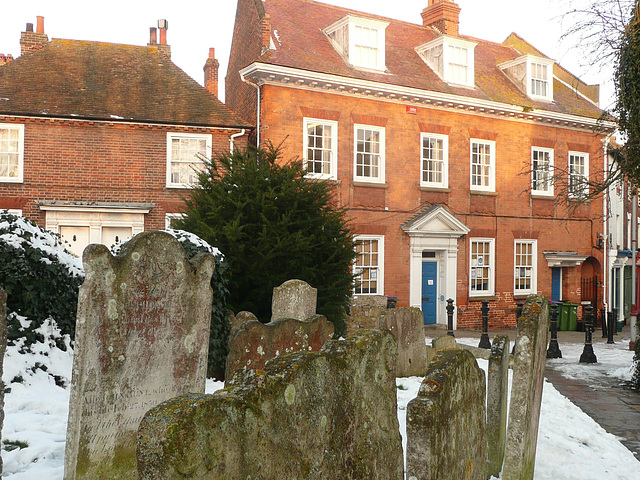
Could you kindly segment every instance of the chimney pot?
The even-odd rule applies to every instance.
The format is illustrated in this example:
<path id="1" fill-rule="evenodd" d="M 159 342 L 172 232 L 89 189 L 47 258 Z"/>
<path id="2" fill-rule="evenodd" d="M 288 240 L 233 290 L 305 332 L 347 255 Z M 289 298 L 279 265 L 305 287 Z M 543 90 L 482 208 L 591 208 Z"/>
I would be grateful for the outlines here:
<path id="1" fill-rule="evenodd" d="M 154 45 L 157 44 L 157 28 L 155 27 L 150 27 L 150 45 Z"/>
<path id="2" fill-rule="evenodd" d="M 0 54 L 0 65 L 4 65 L 6 62 L 6 58 L 4 54 Z"/>
<path id="3" fill-rule="evenodd" d="M 8 54 L 6 58 L 6 62 L 8 63 L 12 61 L 13 61 L 13 57 L 12 54 Z"/>
<path id="4" fill-rule="evenodd" d="M 36 33 L 44 34 L 44 17 L 42 16 L 37 16 L 37 29 Z"/>
<path id="5" fill-rule="evenodd" d="M 215 57 L 215 49 L 210 47 L 209 52 L 209 57 L 206 61 L 204 68 L 204 85 L 207 90 L 211 93 L 217 97 L 218 95 L 218 81 L 219 61 Z"/>
<path id="6" fill-rule="evenodd" d="M 33 32 L 33 23 L 27 23 L 26 26 L 26 32 Z"/>

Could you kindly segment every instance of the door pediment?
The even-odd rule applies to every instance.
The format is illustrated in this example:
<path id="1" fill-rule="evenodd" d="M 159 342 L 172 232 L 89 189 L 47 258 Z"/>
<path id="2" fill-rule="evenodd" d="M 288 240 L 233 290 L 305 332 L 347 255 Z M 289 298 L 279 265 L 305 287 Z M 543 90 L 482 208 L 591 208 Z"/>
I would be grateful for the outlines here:
<path id="1" fill-rule="evenodd" d="M 433 236 L 441 237 L 445 236 L 458 238 L 469 233 L 470 229 L 461 221 L 444 205 L 433 205 L 414 216 L 401 225 L 402 230 L 406 232 L 409 236 Z"/>

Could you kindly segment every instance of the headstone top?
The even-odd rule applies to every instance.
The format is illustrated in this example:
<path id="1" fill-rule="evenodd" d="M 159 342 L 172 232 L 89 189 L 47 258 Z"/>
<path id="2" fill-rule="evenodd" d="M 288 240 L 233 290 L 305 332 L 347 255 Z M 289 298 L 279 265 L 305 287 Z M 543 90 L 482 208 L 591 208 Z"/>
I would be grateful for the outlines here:
<path id="1" fill-rule="evenodd" d="M 307 283 L 301 280 L 294 279 L 284 282 L 281 286 L 273 288 L 272 311 L 271 321 L 283 318 L 291 318 L 302 321 L 305 321 L 316 313 L 317 299 L 317 289 L 312 287 Z"/>

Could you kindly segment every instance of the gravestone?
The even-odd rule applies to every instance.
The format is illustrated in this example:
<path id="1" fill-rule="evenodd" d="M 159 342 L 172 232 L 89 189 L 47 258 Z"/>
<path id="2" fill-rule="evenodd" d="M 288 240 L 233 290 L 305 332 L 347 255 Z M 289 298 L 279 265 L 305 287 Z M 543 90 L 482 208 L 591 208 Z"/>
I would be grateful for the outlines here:
<path id="1" fill-rule="evenodd" d="M 347 334 L 350 335 L 360 329 L 378 329 L 381 317 L 387 313 L 387 308 L 380 306 L 364 304 L 358 304 L 350 306 L 350 314 L 345 321 L 347 325 Z"/>
<path id="2" fill-rule="evenodd" d="M 460 348 L 456 342 L 455 337 L 444 335 L 446 336 L 437 337 L 432 340 L 432 346 L 427 348 L 427 366 L 438 352 L 445 350 L 451 350 Z"/>
<path id="3" fill-rule="evenodd" d="M 418 396 L 409 402 L 407 409 L 407 479 L 424 480 L 449 479 L 486 480 L 487 463 L 486 438 L 485 380 L 484 372 L 479 368 L 473 355 L 468 350 L 448 350 L 438 353 L 429 365 L 427 372 L 418 392 Z"/>
<path id="4" fill-rule="evenodd" d="M 246 479 L 275 480 L 291 479 L 356 480 L 403 480 L 403 456 L 397 416 L 395 372 L 396 350 L 394 337 L 389 331 L 361 330 L 352 339 L 328 341 L 320 352 L 298 352 L 280 356 L 267 363 L 263 372 L 249 370 L 236 374 L 226 388 L 211 395 L 185 395 L 159 405 L 145 415 L 138 432 L 138 461 L 140 480 L 199 479 L 233 480 Z"/>
<path id="5" fill-rule="evenodd" d="M 90 245 L 84 250 L 83 261 L 86 277 L 79 294 L 65 461 L 65 480 L 98 479 L 136 480 L 136 434 L 139 423 L 146 411 L 165 400 L 189 392 L 204 392 L 205 387 L 212 294 L 210 281 L 214 266 L 214 257 L 208 254 L 201 254 L 189 261 L 178 241 L 165 232 L 144 232 L 130 240 L 115 258 L 104 245 Z"/>
<path id="6" fill-rule="evenodd" d="M 321 349 L 325 342 L 333 337 L 335 326 L 322 315 L 314 315 L 305 321 L 300 321 L 296 319 L 280 319 L 267 324 L 263 324 L 256 320 L 249 320 L 230 333 L 228 344 L 229 350 L 226 361 L 225 378 L 231 379 L 237 371 L 247 369 L 263 369 L 267 361 L 280 355 L 291 352 L 300 351 L 317 351 Z"/>
<path id="7" fill-rule="evenodd" d="M 0 289 L 0 378 L 2 378 L 4 368 L 4 358 L 6 349 L 7 341 L 6 305 L 7 295 L 1 287 Z M 0 391 L 0 431 L 1 433 L 4 421 L 4 387 Z M 0 475 L 2 474 L 3 466 L 2 459 L 0 456 Z"/>
<path id="8" fill-rule="evenodd" d="M 422 313 L 418 308 L 408 308 L 399 308 L 387 309 L 384 316 L 379 317 L 378 328 L 391 331 L 394 335 L 398 346 L 397 377 L 421 376 L 425 375 L 427 363 L 427 352 L 425 342 Z"/>
<path id="9" fill-rule="evenodd" d="M 540 411 L 543 387 L 549 320 L 546 296 L 532 295 L 527 298 L 522 314 L 517 322 L 517 332 L 515 353 L 513 363 L 513 376 L 505 456 L 503 470 L 503 480 L 533 480 Z"/>
<path id="10" fill-rule="evenodd" d="M 317 289 L 312 287 L 307 283 L 301 280 L 287 280 L 281 286 L 273 288 L 272 305 L 272 313 L 271 322 L 284 318 L 291 318 L 302 321 L 306 320 L 316 314 L 317 298 Z"/>
<path id="11" fill-rule="evenodd" d="M 258 320 L 256 316 L 252 312 L 242 311 L 235 315 L 230 311 L 229 317 L 229 321 L 231 329 L 239 328 L 247 322 L 251 320 Z"/>
<path id="12" fill-rule="evenodd" d="M 387 308 L 388 302 L 388 298 L 384 295 L 361 295 L 357 296 L 352 296 L 352 307 L 364 306 L 375 307 Z"/>
<path id="13" fill-rule="evenodd" d="M 487 435 L 488 457 L 488 475 L 499 477 L 502 467 L 505 450 L 508 394 L 509 348 L 509 338 L 504 335 L 497 335 L 493 342 L 489 359 L 487 385 Z"/>

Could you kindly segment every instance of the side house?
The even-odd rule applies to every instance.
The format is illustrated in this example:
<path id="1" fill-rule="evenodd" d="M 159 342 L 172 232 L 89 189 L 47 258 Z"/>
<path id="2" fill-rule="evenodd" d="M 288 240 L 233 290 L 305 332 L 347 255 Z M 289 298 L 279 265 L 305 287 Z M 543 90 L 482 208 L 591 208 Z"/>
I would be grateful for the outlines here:
<path id="1" fill-rule="evenodd" d="M 603 231 L 601 200 L 584 201 L 590 183 L 603 172 L 603 138 L 615 128 L 612 123 L 599 124 L 598 86 L 588 86 L 514 33 L 501 44 L 459 34 L 459 7 L 453 0 L 428 0 L 419 25 L 307 0 L 239 0 L 226 86 L 227 104 L 256 124 L 258 141 L 285 142 L 285 155 L 302 157 L 311 177 L 334 184 L 338 202 L 350 210 L 358 255 L 356 295 L 386 294 L 399 297 L 399 305 L 421 307 L 427 323 L 446 322 L 446 299 L 456 300 L 457 327 L 479 327 L 481 300 L 489 301 L 492 325 L 514 325 L 516 302 L 532 293 L 542 293 L 555 300 L 601 303 L 604 293 L 599 282 L 594 298 L 584 298 L 582 286 L 603 273 L 603 253 L 596 240 Z"/>
<path id="2" fill-rule="evenodd" d="M 24 215 L 44 227 L 60 234 L 69 242 L 74 253 L 80 254 L 88 243 L 112 244 L 144 230 L 164 228 L 173 215 L 177 215 L 203 158 L 246 145 L 251 123 L 241 119 L 217 98 L 217 59 L 209 58 L 205 66 L 205 89 L 170 61 L 170 47 L 166 42 L 166 22 L 161 21 L 159 43 L 156 29 L 152 28 L 148 46 L 140 46 L 58 39 L 49 40 L 44 31 L 44 19 L 38 16 L 37 30 L 30 23 L 21 37 L 21 56 L 14 60 L 0 55 L 0 208 Z"/>

